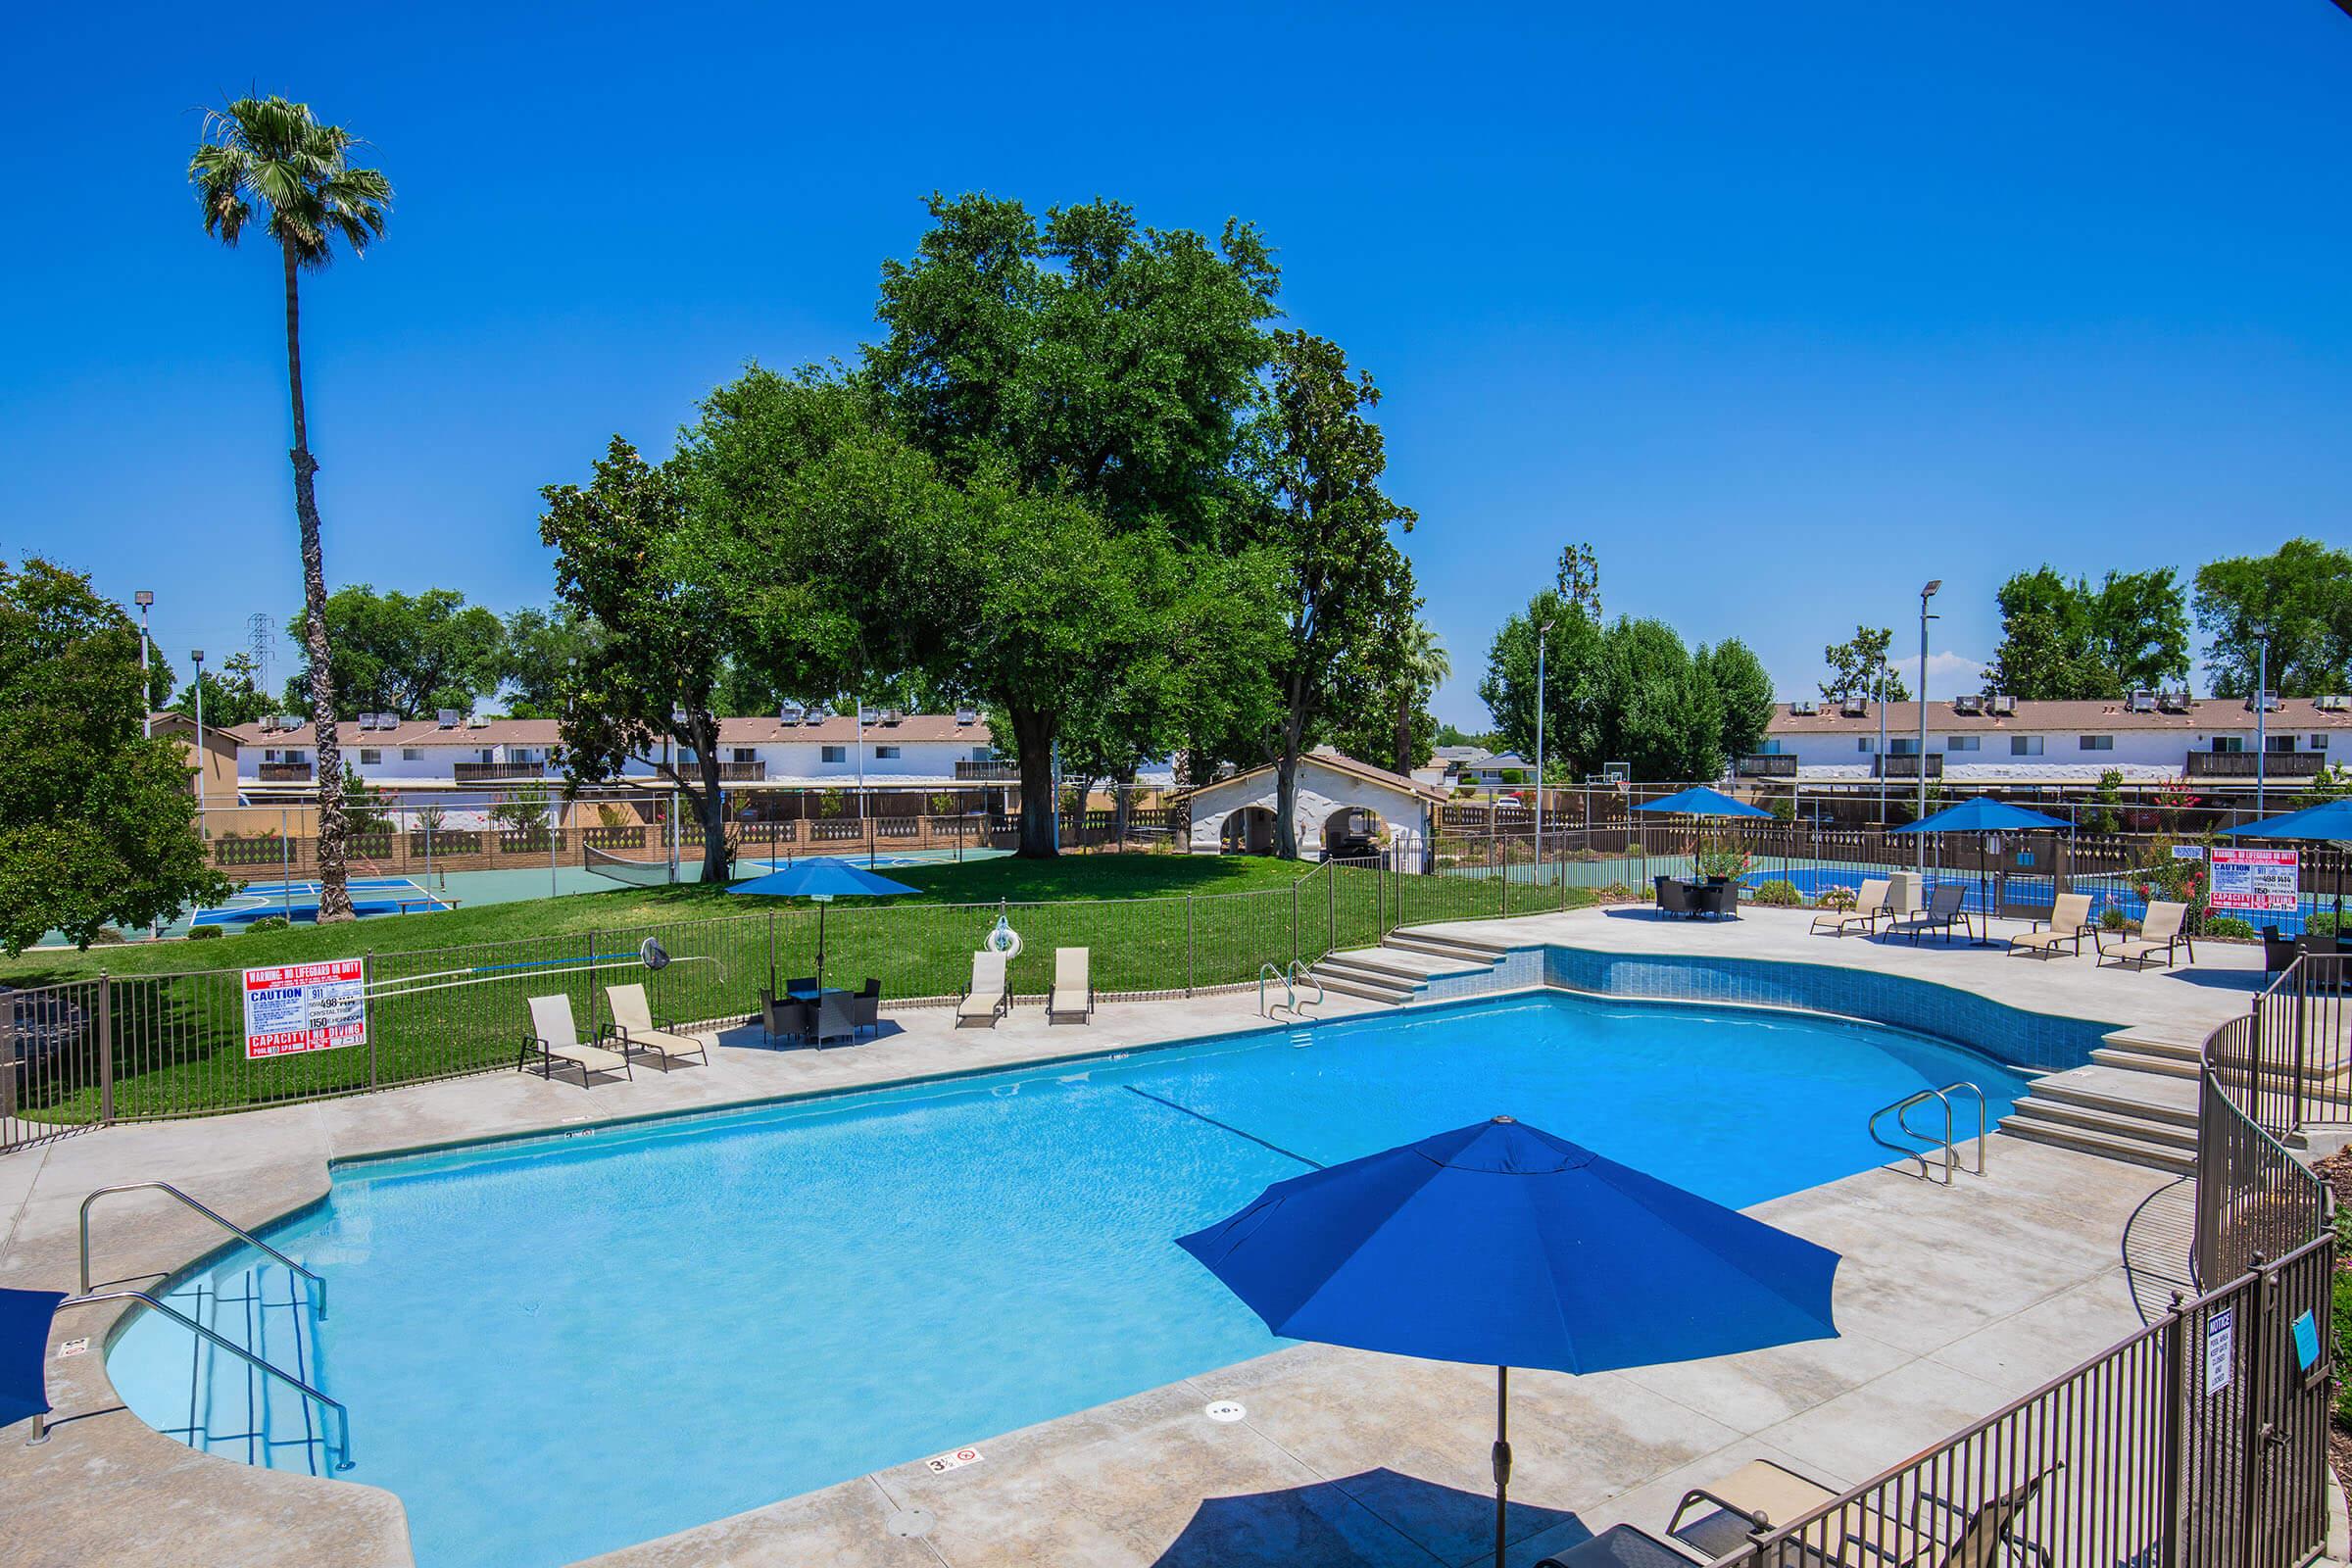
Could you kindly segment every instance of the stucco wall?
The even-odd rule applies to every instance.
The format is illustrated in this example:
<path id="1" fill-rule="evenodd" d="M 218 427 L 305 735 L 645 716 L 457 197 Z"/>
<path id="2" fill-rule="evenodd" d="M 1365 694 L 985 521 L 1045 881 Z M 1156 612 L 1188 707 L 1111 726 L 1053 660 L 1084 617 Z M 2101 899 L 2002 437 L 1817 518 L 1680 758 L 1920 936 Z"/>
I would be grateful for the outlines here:
<path id="1" fill-rule="evenodd" d="M 1302 759 L 1299 767 L 1294 819 L 1301 853 L 1310 857 L 1320 853 L 1324 823 L 1336 812 L 1353 808 L 1370 808 L 1392 832 L 1394 849 L 1415 853 L 1423 848 L 1427 829 L 1427 803 L 1412 793 Z M 1226 818 L 1251 805 L 1274 811 L 1278 785 L 1271 770 L 1203 788 L 1193 796 L 1190 847 L 1196 853 L 1218 853 Z"/>

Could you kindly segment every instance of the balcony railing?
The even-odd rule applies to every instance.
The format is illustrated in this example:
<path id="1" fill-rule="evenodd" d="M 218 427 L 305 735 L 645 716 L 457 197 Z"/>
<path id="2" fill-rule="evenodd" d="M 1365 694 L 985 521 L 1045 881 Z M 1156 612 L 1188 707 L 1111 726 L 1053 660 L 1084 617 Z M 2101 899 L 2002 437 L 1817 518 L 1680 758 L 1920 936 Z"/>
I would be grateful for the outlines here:
<path id="1" fill-rule="evenodd" d="M 1798 773 L 1798 759 L 1792 754 L 1748 754 L 1738 759 L 1737 775 L 1743 778 L 1795 778 Z"/>
<path id="2" fill-rule="evenodd" d="M 766 777 L 764 760 L 736 761 L 723 760 L 718 763 L 718 776 L 721 782 L 761 781 Z"/>
<path id="3" fill-rule="evenodd" d="M 264 762 L 259 765 L 259 780 L 265 783 L 306 782 L 313 778 L 313 765 L 307 762 Z"/>
<path id="4" fill-rule="evenodd" d="M 1017 762 L 999 760 L 957 760 L 954 765 L 954 776 L 957 781 L 972 782 L 1017 782 L 1020 776 Z"/>
<path id="5" fill-rule="evenodd" d="M 499 781 L 539 779 L 546 776 L 547 764 L 542 761 L 512 761 L 470 762 L 461 761 L 454 764 L 453 778 L 457 783 L 478 783 Z"/>
<path id="6" fill-rule="evenodd" d="M 2186 757 L 2186 775 L 2191 778 L 2255 779 L 2259 770 L 2264 778 L 2288 779 L 2317 777 L 2327 760 L 2327 753 L 2312 751 L 2257 753 L 2252 751 L 2240 752 L 2190 751 Z"/>
<path id="7" fill-rule="evenodd" d="M 1882 754 L 1877 759 L 1876 776 L 1891 779 L 1918 779 L 1921 775 L 1921 756 L 1917 754 Z M 1936 779 L 1943 777 L 1944 755 L 1940 753 L 1925 754 L 1926 778 Z"/>

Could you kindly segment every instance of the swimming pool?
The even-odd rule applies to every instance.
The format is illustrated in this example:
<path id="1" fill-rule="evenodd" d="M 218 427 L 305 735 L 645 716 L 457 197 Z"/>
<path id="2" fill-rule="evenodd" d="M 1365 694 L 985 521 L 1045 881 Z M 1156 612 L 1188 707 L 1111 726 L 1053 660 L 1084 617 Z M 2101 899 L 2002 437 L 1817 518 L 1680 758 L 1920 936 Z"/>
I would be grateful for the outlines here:
<path id="1" fill-rule="evenodd" d="M 1801 1014 L 1524 993 L 1054 1066 L 338 1167 L 326 1201 L 269 1230 L 267 1239 L 329 1279 L 331 1316 L 312 1316 L 285 1270 L 241 1248 L 176 1284 L 174 1304 L 316 1382 L 352 1408 L 356 1479 L 399 1493 L 424 1568 L 550 1565 L 649 1539 L 1263 1353 L 1282 1344 L 1173 1244 L 1277 1179 L 1505 1111 L 1724 1202 L 1744 1205 L 1863 1170 L 1884 1158 L 1864 1131 L 1869 1111 L 1922 1086 L 1974 1079 L 1999 1117 L 2024 1084 L 1981 1055 L 1913 1034 Z M 235 1361 L 200 1356 L 185 1330 L 149 1314 L 132 1322 L 110 1352 L 109 1371 L 130 1406 L 157 1428 L 237 1459 L 323 1473 L 317 1412 L 254 1387 Z"/>

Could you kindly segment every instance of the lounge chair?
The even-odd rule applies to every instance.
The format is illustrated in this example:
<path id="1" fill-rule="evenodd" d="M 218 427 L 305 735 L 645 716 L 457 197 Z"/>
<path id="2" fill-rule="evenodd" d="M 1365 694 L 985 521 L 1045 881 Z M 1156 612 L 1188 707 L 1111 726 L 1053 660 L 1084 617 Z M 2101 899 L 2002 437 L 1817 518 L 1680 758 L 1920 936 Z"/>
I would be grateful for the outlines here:
<path id="1" fill-rule="evenodd" d="M 634 1079 L 628 1055 L 580 1042 L 567 994 L 528 998 L 531 1029 L 518 1055 L 518 1069 L 526 1069 L 536 1054 L 543 1077 L 551 1078 L 559 1061 L 578 1068 L 582 1088 L 588 1087 L 590 1072 L 617 1072 Z"/>
<path id="2" fill-rule="evenodd" d="M 1056 948 L 1054 980 L 1047 1002 L 1047 1019 L 1051 1024 L 1056 1016 L 1074 1016 L 1090 1022 L 1095 1004 L 1091 976 L 1089 948 Z"/>
<path id="3" fill-rule="evenodd" d="M 973 953 L 971 981 L 959 997 L 956 1012 L 956 1027 L 968 1021 L 985 1021 L 991 1028 L 1011 1006 L 1011 994 L 1006 973 L 1006 956 L 1000 952 L 984 950 Z"/>
<path id="4" fill-rule="evenodd" d="M 2137 936 L 2120 936 L 2111 948 L 2103 933 L 2093 933 L 2098 962 L 2115 961 L 2145 969 L 2160 954 L 2168 967 L 2174 963 L 2176 949 L 2185 948 L 2190 961 L 2194 961 L 2193 944 L 2183 929 L 2187 906 L 2180 902 L 2154 901 L 2148 905 Z"/>
<path id="5" fill-rule="evenodd" d="M 1966 885 L 1954 883 L 1938 887 L 1934 891 L 1928 909 L 1907 919 L 1896 920 L 1889 924 L 1886 935 L 1907 935 L 1916 946 L 1924 933 L 1940 930 L 1949 941 L 1955 927 L 1974 935 L 1974 927 L 1964 906 L 1968 891 Z"/>
<path id="6" fill-rule="evenodd" d="M 1922 1490 L 1917 1493 L 1908 1525 L 1858 1499 L 1805 1527 L 1791 1543 L 1807 1563 L 1838 1568 L 2003 1568 L 2017 1561 L 2049 1563 L 2047 1554 L 2030 1544 L 2011 1540 L 2013 1528 L 2058 1466 L 2054 1465 L 2012 1490 L 1969 1508 Z M 1712 1488 L 1687 1492 L 1670 1522 L 1668 1535 L 1714 1559 L 1732 1555 L 1749 1544 L 1757 1527 L 1784 1527 L 1838 1500 L 1838 1494 L 1769 1460 L 1752 1461 Z M 1690 1518 L 1693 1506 L 1709 1504 L 1712 1511 Z M 1930 1505 L 1943 1513 L 1940 1523 L 1928 1514 Z M 1643 1558 L 1627 1559 L 1639 1568 L 1647 1568 Z"/>
<path id="7" fill-rule="evenodd" d="M 1840 935 L 1857 926 L 1867 933 L 1875 932 L 1876 922 L 1885 912 L 1888 884 L 1885 878 L 1863 880 L 1852 907 L 1844 910 L 1825 910 L 1812 917 L 1811 932 Z"/>
<path id="8" fill-rule="evenodd" d="M 612 1016 L 608 1041 L 616 1043 L 624 1054 L 649 1054 L 659 1057 L 664 1072 L 668 1071 L 673 1060 L 695 1055 L 708 1065 L 707 1048 L 702 1041 L 674 1030 L 674 1019 L 656 1024 L 643 987 L 640 983 L 606 987 L 606 994 Z"/>
<path id="9" fill-rule="evenodd" d="M 1694 1560 L 1690 1555 L 1632 1526 L 1621 1523 L 1592 1539 L 1536 1563 L 1533 1568 L 1693 1568 Z"/>
<path id="10" fill-rule="evenodd" d="M 2079 956 L 2082 940 L 2086 936 L 2096 937 L 2096 929 L 2089 919 L 2091 896 L 2087 894 L 2064 894 L 2056 898 L 2046 924 L 2036 919 L 2033 932 L 2012 936 L 2008 952 L 2036 954 L 2046 958 L 2055 954 L 2061 945 L 2067 945 Z"/>

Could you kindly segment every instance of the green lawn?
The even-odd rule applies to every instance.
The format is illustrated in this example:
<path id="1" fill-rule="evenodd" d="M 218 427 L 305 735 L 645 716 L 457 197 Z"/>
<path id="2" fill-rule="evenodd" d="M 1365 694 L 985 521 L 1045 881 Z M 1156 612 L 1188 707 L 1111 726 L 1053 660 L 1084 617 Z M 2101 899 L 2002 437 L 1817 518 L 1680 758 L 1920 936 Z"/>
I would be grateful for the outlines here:
<path id="1" fill-rule="evenodd" d="M 1005 858 L 896 871 L 927 897 L 838 901 L 822 915 L 807 902 L 733 896 L 696 886 L 622 891 L 210 940 L 21 956 L 0 978 L 65 985 L 47 1013 L 52 1036 L 72 1035 L 24 1083 L 19 1110 L 37 1119 L 86 1122 L 102 1115 L 98 1020 L 106 1018 L 117 1117 L 179 1115 L 252 1106 L 513 1066 L 524 1040 L 528 998 L 563 993 L 586 1036 L 610 1019 L 607 985 L 643 983 L 657 1017 L 688 1022 L 755 1016 L 768 981 L 816 973 L 820 932 L 827 982 L 852 987 L 872 976 L 889 999 L 956 995 L 1004 898 L 1023 948 L 1007 968 L 1015 994 L 1035 999 L 1050 988 L 1055 948 L 1087 947 L 1098 992 L 1168 992 L 1250 982 L 1262 966 L 1374 943 L 1399 923 L 1490 915 L 1591 902 L 1584 890 L 1516 888 L 1498 876 L 1424 877 L 1239 858 L 1107 855 L 1033 864 Z M 253 1061 L 244 1055 L 240 968 L 362 954 L 368 955 L 368 1046 Z M 658 971 L 639 958 L 649 938 L 669 956 Z"/>
<path id="2" fill-rule="evenodd" d="M 123 944 L 76 951 L 45 950 L 0 958 L 0 981 L 24 986 L 97 974 L 152 974 L 308 961 L 366 954 L 388 954 L 603 931 L 625 927 L 763 913 L 772 902 L 690 883 L 667 888 L 616 890 L 400 916 L 376 917 L 335 927 L 298 925 L 288 930 L 234 934 L 211 941 Z M 1006 858 L 891 869 L 883 874 L 919 890 L 922 898 L 837 900 L 836 912 L 861 905 L 1017 903 L 1223 894 L 1284 886 L 1310 867 L 1263 858 L 1168 855 L 1095 855 L 1038 862 Z M 776 901 L 778 909 L 807 908 L 802 901 Z"/>

